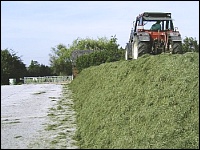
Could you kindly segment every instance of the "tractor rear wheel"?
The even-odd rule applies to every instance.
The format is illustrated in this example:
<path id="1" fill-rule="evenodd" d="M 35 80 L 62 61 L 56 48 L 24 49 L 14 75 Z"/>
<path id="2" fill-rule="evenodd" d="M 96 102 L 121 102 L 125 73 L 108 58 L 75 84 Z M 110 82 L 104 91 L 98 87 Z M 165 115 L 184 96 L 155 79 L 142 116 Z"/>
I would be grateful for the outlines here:
<path id="1" fill-rule="evenodd" d="M 173 42 L 172 49 L 172 54 L 181 54 L 182 52 L 182 46 L 181 42 Z"/>
<path id="2" fill-rule="evenodd" d="M 136 59 L 144 54 L 148 53 L 149 51 L 149 42 L 139 41 L 138 37 L 137 39 L 136 37 L 134 41 L 132 44 L 132 59 Z"/>
<path id="3" fill-rule="evenodd" d="M 138 56 L 142 56 L 144 54 L 148 53 L 148 47 L 149 49 L 148 42 L 146 42 L 140 41 L 139 43 L 138 52 Z"/>

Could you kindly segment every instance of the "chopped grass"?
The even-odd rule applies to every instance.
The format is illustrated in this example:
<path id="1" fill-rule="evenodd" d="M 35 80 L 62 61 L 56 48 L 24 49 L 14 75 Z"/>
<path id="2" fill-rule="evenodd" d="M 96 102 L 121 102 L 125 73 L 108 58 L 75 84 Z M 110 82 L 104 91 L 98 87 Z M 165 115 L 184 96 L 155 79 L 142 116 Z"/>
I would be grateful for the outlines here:
<path id="1" fill-rule="evenodd" d="M 57 106 L 57 110 L 59 110 L 63 109 L 62 106 L 58 105 L 60 106 Z"/>
<path id="2" fill-rule="evenodd" d="M 135 60 L 107 63 L 85 69 L 71 82 L 69 86 L 73 93 L 74 107 L 77 113 L 76 121 L 78 127 L 75 138 L 78 142 L 80 148 L 167 148 L 199 148 L 199 53 L 186 53 L 184 54 L 175 54 L 145 55 Z"/>
<path id="3" fill-rule="evenodd" d="M 5 121 L 7 122 L 3 122 L 3 124 L 11 124 L 22 123 L 19 121 Z"/>
<path id="4" fill-rule="evenodd" d="M 45 93 L 47 92 L 44 91 L 40 91 L 32 94 L 37 95 Z"/>
<path id="5" fill-rule="evenodd" d="M 48 124 L 48 126 L 44 129 L 48 131 L 51 130 L 55 130 L 56 129 L 58 125 L 56 124 Z"/>
<path id="6" fill-rule="evenodd" d="M 48 116 L 57 116 L 53 113 L 49 113 L 49 114 L 46 115 Z M 53 107 L 51 110 L 55 110 Z"/>
<path id="7" fill-rule="evenodd" d="M 16 136 L 13 138 L 21 138 L 23 136 Z"/>

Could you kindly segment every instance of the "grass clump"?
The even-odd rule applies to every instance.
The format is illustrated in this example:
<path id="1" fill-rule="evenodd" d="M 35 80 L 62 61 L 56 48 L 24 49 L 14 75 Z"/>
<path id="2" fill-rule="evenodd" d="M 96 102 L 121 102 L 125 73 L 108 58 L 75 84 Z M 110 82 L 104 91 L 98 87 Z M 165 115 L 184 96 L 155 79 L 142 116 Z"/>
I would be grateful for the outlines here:
<path id="1" fill-rule="evenodd" d="M 78 142 L 80 148 L 199 148 L 199 61 L 199 53 L 186 53 L 184 54 L 162 54 L 153 56 L 151 55 L 145 55 L 135 60 L 107 63 L 97 66 L 84 69 L 69 85 L 73 93 L 74 107 L 77 113 L 77 130 L 75 138 Z"/>
<path id="2" fill-rule="evenodd" d="M 44 91 L 40 91 L 32 94 L 37 95 L 45 93 L 47 92 Z"/>
<path id="3" fill-rule="evenodd" d="M 55 130 L 56 129 L 58 125 L 56 124 L 48 124 L 48 126 L 44 129 L 48 131 L 51 130 Z"/>

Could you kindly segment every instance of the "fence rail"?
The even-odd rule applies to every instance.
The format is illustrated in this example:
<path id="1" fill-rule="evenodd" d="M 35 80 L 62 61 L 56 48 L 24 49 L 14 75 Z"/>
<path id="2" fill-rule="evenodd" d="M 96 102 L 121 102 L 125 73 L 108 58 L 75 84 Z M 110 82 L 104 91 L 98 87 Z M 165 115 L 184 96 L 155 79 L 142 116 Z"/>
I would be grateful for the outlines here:
<path id="1" fill-rule="evenodd" d="M 73 79 L 73 77 L 71 76 L 45 76 L 43 77 L 24 77 L 24 84 L 37 83 L 68 83 L 72 81 Z"/>

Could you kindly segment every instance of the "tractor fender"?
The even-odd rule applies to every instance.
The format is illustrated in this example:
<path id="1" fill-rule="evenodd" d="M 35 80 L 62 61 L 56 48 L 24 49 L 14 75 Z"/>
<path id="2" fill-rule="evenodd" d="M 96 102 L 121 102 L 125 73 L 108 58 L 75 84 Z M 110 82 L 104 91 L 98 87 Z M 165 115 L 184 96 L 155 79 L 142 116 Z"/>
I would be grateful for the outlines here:
<path id="1" fill-rule="evenodd" d="M 140 32 L 138 33 L 137 34 L 137 35 L 139 39 L 139 41 L 150 41 L 150 37 L 148 33 L 144 32 Z"/>
<path id="2" fill-rule="evenodd" d="M 182 41 L 182 40 L 180 36 L 172 36 L 170 37 L 171 41 Z"/>
<path id="3" fill-rule="evenodd" d="M 170 40 L 173 41 L 182 41 L 181 37 L 179 33 L 173 32 L 174 33 L 170 33 L 169 36 Z"/>

